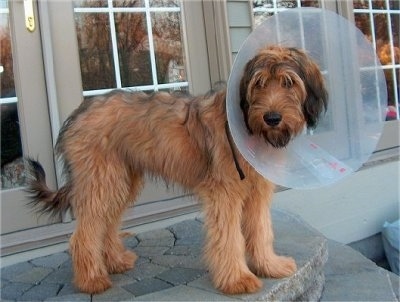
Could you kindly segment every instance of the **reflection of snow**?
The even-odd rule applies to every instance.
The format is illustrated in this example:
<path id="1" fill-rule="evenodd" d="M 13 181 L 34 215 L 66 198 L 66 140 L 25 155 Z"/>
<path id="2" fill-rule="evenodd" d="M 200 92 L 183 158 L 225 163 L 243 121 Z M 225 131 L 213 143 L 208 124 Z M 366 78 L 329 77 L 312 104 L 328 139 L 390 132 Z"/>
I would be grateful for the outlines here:
<path id="1" fill-rule="evenodd" d="M 180 82 L 185 80 L 185 67 L 181 65 L 178 64 L 176 60 L 171 60 L 168 65 L 168 81 L 169 83 Z"/>

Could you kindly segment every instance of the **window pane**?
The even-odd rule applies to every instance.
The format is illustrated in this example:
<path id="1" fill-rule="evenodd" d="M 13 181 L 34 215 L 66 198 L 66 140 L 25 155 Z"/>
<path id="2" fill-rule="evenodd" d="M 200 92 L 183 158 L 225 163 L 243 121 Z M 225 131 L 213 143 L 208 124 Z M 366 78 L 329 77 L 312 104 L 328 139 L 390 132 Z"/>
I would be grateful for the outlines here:
<path id="1" fill-rule="evenodd" d="M 1 81 L 0 82 L 0 97 L 2 98 L 15 97 L 15 91 L 13 70 L 13 66 L 11 44 L 11 35 L 8 23 L 8 13 L 1 13 L 0 16 L 0 77 Z"/>
<path id="2" fill-rule="evenodd" d="M 372 8 L 375 9 L 384 9 L 388 8 L 386 6 L 386 1 L 384 0 L 373 0 L 371 2 L 372 4 Z"/>
<path id="3" fill-rule="evenodd" d="M 157 65 L 157 77 L 160 84 L 186 81 L 186 74 L 184 64 L 183 47 L 181 31 L 180 13 L 172 12 L 168 12 L 164 13 L 153 13 L 152 16 L 153 36 L 155 48 L 155 54 Z"/>
<path id="4" fill-rule="evenodd" d="M 86 90 L 92 90 L 116 87 L 114 67 L 113 59 L 111 49 L 112 49 L 108 14 L 102 13 L 81 13 L 75 15 L 76 24 L 79 49 L 83 89 Z"/>
<path id="5" fill-rule="evenodd" d="M 18 187 L 24 185 L 25 176 L 20 132 L 16 93 L 14 83 L 13 64 L 11 38 L 11 34 L 9 26 L 8 2 L 4 0 L 0 2 L 0 80 L 1 78 L 0 95 L 1 123 L 1 189 L 8 189 Z"/>
<path id="6" fill-rule="evenodd" d="M 152 85 L 152 75 L 151 62 L 146 24 L 146 18 L 145 13 L 117 13 L 115 16 L 115 20 L 118 48 L 120 72 L 122 87 L 128 87 L 146 85 Z"/>
<path id="7" fill-rule="evenodd" d="M 399 28 L 399 22 L 400 14 L 398 1 L 374 1 L 370 2 L 361 0 L 353 0 L 355 21 L 356 25 L 364 34 L 369 41 L 375 46 L 378 57 L 383 67 L 386 80 L 388 99 L 388 105 L 386 119 L 389 120 L 399 119 L 399 93 L 400 65 L 399 67 L 400 59 Z M 386 6 L 389 2 L 389 7 Z"/>

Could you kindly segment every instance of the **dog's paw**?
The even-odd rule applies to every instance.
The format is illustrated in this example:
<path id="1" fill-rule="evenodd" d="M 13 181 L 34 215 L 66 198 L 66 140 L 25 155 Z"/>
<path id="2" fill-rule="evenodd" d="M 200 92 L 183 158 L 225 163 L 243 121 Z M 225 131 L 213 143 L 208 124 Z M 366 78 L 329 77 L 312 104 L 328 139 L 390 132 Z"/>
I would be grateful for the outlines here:
<path id="1" fill-rule="evenodd" d="M 240 278 L 235 280 L 229 280 L 218 286 L 219 290 L 226 294 L 234 294 L 253 293 L 259 290 L 262 286 L 262 282 L 255 275 L 251 273 L 247 273 L 240 276 Z"/>
<path id="2" fill-rule="evenodd" d="M 108 276 L 96 276 L 96 277 L 89 279 L 75 280 L 75 284 L 78 289 L 82 292 L 90 294 L 98 294 L 103 292 L 112 286 L 112 283 Z"/>
<path id="3" fill-rule="evenodd" d="M 122 273 L 132 269 L 138 257 L 135 253 L 131 251 L 125 250 L 122 255 L 116 259 L 108 260 L 106 264 L 107 266 L 107 271 L 112 274 L 118 273 Z"/>
<path id="4" fill-rule="evenodd" d="M 253 266 L 252 271 L 257 275 L 261 277 L 279 278 L 283 278 L 288 277 L 292 275 L 296 272 L 297 268 L 295 260 L 291 257 L 287 257 L 274 255 L 273 257 L 269 258 L 269 260 L 261 265 Z"/>

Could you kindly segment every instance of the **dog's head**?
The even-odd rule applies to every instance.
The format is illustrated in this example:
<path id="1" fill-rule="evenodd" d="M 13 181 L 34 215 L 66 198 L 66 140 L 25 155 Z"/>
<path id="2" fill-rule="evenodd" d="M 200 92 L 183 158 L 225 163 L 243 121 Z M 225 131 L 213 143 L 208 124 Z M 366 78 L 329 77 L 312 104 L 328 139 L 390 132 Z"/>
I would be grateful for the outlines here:
<path id="1" fill-rule="evenodd" d="M 298 49 L 273 46 L 263 49 L 252 59 L 246 65 L 240 85 L 240 106 L 243 112 L 246 125 L 250 134 L 258 135 L 264 138 L 266 142 L 277 148 L 285 147 L 293 137 L 302 132 L 305 126 L 309 128 L 315 128 L 321 113 L 327 109 L 328 95 L 324 85 L 324 79 L 317 65 L 302 51 Z"/>

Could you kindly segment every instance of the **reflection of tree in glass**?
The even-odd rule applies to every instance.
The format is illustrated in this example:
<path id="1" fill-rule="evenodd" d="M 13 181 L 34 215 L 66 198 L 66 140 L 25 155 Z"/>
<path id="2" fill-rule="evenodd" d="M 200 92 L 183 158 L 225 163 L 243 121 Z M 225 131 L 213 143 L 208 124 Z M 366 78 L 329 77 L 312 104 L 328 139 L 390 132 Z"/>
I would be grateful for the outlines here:
<path id="1" fill-rule="evenodd" d="M 15 97 L 14 77 L 13 72 L 13 65 L 11 45 L 11 41 L 10 30 L 8 24 L 4 26 L 0 26 L 0 66 L 2 66 L 2 71 L 0 75 L 0 97 Z"/>
<path id="2" fill-rule="evenodd" d="M 105 88 L 111 88 L 115 87 L 115 78 L 111 47 L 111 39 L 109 21 L 109 17 L 107 13 L 76 13 L 75 18 L 77 30 L 77 35 L 79 47 L 80 62 L 83 86 L 84 90 L 100 89 Z M 91 3 L 92 6 L 99 3 L 100 2 Z"/>

